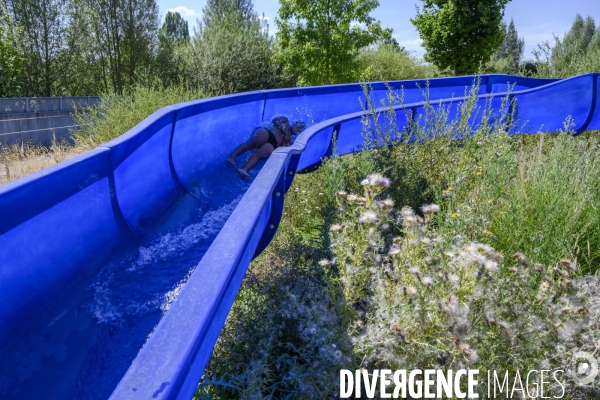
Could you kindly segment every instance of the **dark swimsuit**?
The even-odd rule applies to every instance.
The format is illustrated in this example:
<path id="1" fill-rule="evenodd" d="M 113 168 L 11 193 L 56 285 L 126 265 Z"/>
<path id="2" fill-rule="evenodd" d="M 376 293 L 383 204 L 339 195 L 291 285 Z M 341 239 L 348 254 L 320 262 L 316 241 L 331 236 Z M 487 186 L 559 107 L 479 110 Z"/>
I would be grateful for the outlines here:
<path id="1" fill-rule="evenodd" d="M 272 131 L 270 129 L 266 128 L 265 129 L 268 133 L 268 138 L 267 143 L 271 143 L 275 150 L 278 147 L 276 138 Z"/>

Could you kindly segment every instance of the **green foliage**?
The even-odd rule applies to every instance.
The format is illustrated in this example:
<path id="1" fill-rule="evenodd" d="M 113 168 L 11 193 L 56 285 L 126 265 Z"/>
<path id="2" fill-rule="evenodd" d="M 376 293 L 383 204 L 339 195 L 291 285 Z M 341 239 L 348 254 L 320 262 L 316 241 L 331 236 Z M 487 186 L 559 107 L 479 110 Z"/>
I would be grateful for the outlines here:
<path id="1" fill-rule="evenodd" d="M 209 27 L 213 22 L 218 23 L 222 19 L 233 13 L 237 14 L 238 18 L 248 24 L 251 24 L 257 22 L 257 15 L 254 9 L 254 4 L 252 0 L 207 0 L 207 2 L 203 9 L 202 24 L 205 27 Z"/>
<path id="2" fill-rule="evenodd" d="M 86 148 L 92 148 L 111 140 L 123 134 L 154 112 L 163 107 L 177 103 L 193 100 L 205 97 L 202 92 L 188 90 L 182 85 L 165 88 L 159 87 L 138 87 L 133 90 L 131 95 L 123 96 L 113 95 L 103 97 L 99 105 L 92 109 L 78 110 L 74 116 L 75 123 L 80 125 L 80 130 L 73 132 L 73 138 L 78 146 Z"/>
<path id="3" fill-rule="evenodd" d="M 90 95 L 111 92 L 121 94 L 129 92 L 137 83 L 139 75 L 151 68 L 155 55 L 156 36 L 158 29 L 158 7 L 155 0 L 130 1 L 126 0 L 5 0 L 15 24 L 23 28 L 20 51 L 24 58 L 23 87 L 22 95 L 37 96 L 76 95 Z"/>
<path id="4" fill-rule="evenodd" d="M 183 19 L 179 13 L 168 12 L 165 18 L 165 21 L 158 33 L 158 47 L 155 65 L 155 73 L 165 86 L 168 86 L 180 83 L 183 70 L 183 61 L 181 57 L 181 51 L 177 48 L 189 45 L 190 41 L 188 23 Z"/>
<path id="5" fill-rule="evenodd" d="M 18 44 L 23 30 L 19 27 L 15 27 L 10 15 L 4 6 L 0 10 L 0 97 L 18 97 L 21 91 L 22 80 L 23 60 L 18 48 Z"/>
<path id="6" fill-rule="evenodd" d="M 417 16 L 410 20 L 415 26 L 419 33 L 426 51 L 425 60 L 432 63 L 442 71 L 448 69 L 456 75 L 471 74 L 477 72 L 482 65 L 488 62 L 495 51 L 502 44 L 503 36 L 501 25 L 505 5 L 511 0 L 458 0 L 454 1 L 442 0 L 423 0 L 423 10 L 417 9 Z"/>
<path id="7" fill-rule="evenodd" d="M 19 43 L 24 65 L 23 72 L 23 90 L 25 95 L 51 96 L 60 91 L 59 83 L 60 77 L 57 65 L 58 56 L 63 44 L 63 35 L 65 27 L 64 14 L 65 0 L 6 0 L 5 2 L 15 25 L 21 27 L 23 36 Z"/>
<path id="8" fill-rule="evenodd" d="M 201 24 L 196 29 L 190 46 L 181 48 L 187 82 L 193 87 L 200 88 L 209 95 L 218 95 L 253 90 L 277 87 L 281 86 L 282 79 L 278 66 L 272 61 L 273 49 L 273 41 L 269 36 L 263 25 L 257 20 L 249 25 L 240 17 L 239 13 L 233 12 L 218 20 L 214 20 L 208 27 Z"/>
<path id="9" fill-rule="evenodd" d="M 600 30 L 596 28 L 593 18 L 588 16 L 585 20 L 578 14 L 571 28 L 562 39 L 558 36 L 554 35 L 554 43 L 551 45 L 548 41 L 538 45 L 538 49 L 534 53 L 536 60 L 537 77 L 550 77 L 563 78 L 576 75 L 600 71 Z"/>
<path id="10" fill-rule="evenodd" d="M 165 21 L 161 29 L 164 35 L 169 37 L 175 42 L 184 41 L 189 41 L 189 29 L 188 24 L 178 12 L 174 12 L 168 11 L 165 17 Z"/>
<path id="11" fill-rule="evenodd" d="M 275 21 L 278 29 L 276 36 L 278 49 L 276 60 L 282 64 L 285 71 L 292 76 L 297 76 L 299 85 L 315 85 L 347 82 L 354 79 L 356 65 L 356 57 L 360 49 L 392 36 L 390 30 L 382 29 L 380 23 L 368 15 L 379 4 L 377 0 L 331 0 L 327 1 L 311 0 L 307 1 L 295 0 L 281 0 L 279 14 Z"/>
<path id="12" fill-rule="evenodd" d="M 494 71 L 509 74 L 515 74 L 519 72 L 521 60 L 523 56 L 525 44 L 524 39 L 519 38 L 513 19 L 507 27 L 506 23 L 502 22 L 502 28 L 504 32 L 504 41 L 500 47 L 492 57 L 492 61 L 495 65 Z"/>
<path id="13" fill-rule="evenodd" d="M 435 69 L 412 56 L 406 51 L 401 51 L 399 47 L 392 43 L 388 44 L 382 44 L 374 48 L 369 47 L 361 50 L 358 55 L 357 62 L 359 75 L 354 79 L 362 82 L 375 81 L 387 81 L 409 79 L 415 79 L 434 76 Z"/>

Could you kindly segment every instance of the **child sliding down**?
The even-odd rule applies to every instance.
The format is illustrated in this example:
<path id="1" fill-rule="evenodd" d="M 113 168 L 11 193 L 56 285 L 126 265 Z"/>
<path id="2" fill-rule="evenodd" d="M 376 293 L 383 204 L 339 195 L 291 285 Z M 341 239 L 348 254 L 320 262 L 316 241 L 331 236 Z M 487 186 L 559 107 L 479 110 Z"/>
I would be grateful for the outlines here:
<path id="1" fill-rule="evenodd" d="M 296 122 L 290 127 L 288 118 L 284 117 L 277 117 L 273 119 L 273 127 L 268 128 L 264 127 L 260 127 L 255 129 L 249 141 L 238 146 L 226 159 L 232 165 L 236 166 L 235 158 L 241 154 L 251 150 L 256 150 L 242 168 L 236 169 L 242 179 L 248 179 L 250 170 L 255 166 L 257 162 L 263 158 L 269 157 L 274 150 L 279 147 L 291 145 L 292 135 L 296 135 L 305 129 L 305 124 L 301 121 Z"/>

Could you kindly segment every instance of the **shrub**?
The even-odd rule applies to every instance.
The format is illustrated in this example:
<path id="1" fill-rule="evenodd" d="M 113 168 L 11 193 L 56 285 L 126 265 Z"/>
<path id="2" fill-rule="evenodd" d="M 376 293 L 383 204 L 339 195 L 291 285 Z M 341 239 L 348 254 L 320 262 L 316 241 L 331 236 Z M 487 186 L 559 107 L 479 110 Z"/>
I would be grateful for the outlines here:
<path id="1" fill-rule="evenodd" d="M 211 96 L 261 89 L 279 87 L 292 83 L 282 78 L 279 67 L 271 60 L 273 53 L 273 39 L 269 37 L 264 25 L 260 24 L 258 20 L 250 24 L 241 21 L 237 13 L 231 13 L 218 20 L 214 21 L 208 26 L 199 25 L 192 40 L 191 45 L 179 48 L 183 53 L 185 75 L 188 82 L 192 87 L 200 89 Z"/>
<path id="2" fill-rule="evenodd" d="M 366 48 L 360 51 L 358 57 L 358 73 L 355 79 L 362 82 L 375 81 L 388 81 L 431 77 L 435 75 L 435 68 L 424 63 L 420 60 L 413 57 L 406 51 L 390 43 L 380 45 L 374 48 Z"/>

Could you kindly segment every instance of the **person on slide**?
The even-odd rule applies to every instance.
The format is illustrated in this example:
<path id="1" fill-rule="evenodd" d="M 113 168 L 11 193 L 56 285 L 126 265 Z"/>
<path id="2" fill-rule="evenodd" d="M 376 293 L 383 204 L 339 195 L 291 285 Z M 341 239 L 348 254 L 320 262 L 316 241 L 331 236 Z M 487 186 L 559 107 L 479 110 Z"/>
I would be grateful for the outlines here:
<path id="1" fill-rule="evenodd" d="M 301 121 L 296 122 L 290 127 L 288 118 L 284 117 L 277 117 L 273 119 L 273 127 L 260 127 L 255 129 L 249 141 L 238 146 L 227 158 L 227 162 L 235 166 L 236 165 L 235 158 L 240 155 L 248 151 L 256 149 L 254 153 L 242 168 L 236 169 L 242 179 L 248 179 L 250 170 L 263 158 L 269 157 L 277 147 L 288 146 L 292 143 L 292 135 L 298 134 L 305 128 L 305 124 Z"/>

